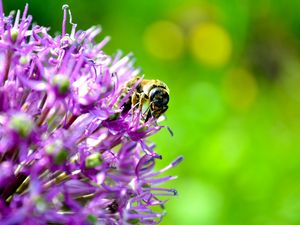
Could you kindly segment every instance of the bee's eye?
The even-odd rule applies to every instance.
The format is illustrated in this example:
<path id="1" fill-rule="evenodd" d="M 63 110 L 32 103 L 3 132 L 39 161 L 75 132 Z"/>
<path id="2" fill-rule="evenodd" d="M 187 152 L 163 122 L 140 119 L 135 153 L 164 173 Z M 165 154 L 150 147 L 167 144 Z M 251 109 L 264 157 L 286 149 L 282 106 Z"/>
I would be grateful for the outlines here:
<path id="1" fill-rule="evenodd" d="M 151 90 L 150 95 L 150 102 L 153 102 L 156 106 L 160 106 L 167 105 L 169 101 L 169 95 L 165 89 L 158 87 Z"/>
<path id="2" fill-rule="evenodd" d="M 169 101 L 169 94 L 166 92 L 164 92 L 162 96 L 163 100 L 162 103 L 163 101 L 163 105 L 167 105 Z"/>

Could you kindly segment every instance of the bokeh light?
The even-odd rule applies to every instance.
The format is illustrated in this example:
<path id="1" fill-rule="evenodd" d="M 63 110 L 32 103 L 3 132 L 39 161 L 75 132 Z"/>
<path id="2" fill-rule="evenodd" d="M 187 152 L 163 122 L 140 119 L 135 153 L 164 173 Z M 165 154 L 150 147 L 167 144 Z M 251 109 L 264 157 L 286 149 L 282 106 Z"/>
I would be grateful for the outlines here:
<path id="1" fill-rule="evenodd" d="M 190 34 L 189 46 L 192 53 L 196 60 L 205 65 L 215 67 L 226 65 L 230 59 L 232 52 L 232 45 L 230 37 L 228 33 L 224 28 L 219 25 L 214 23 L 209 22 L 207 23 L 199 24 L 193 28 Z"/>
<path id="2" fill-rule="evenodd" d="M 166 60 L 174 60 L 179 58 L 182 56 L 184 48 L 184 35 L 180 27 L 173 23 L 168 21 L 159 21 L 150 25 L 146 30 L 144 35 L 144 39 L 145 47 L 151 55 L 159 59 Z"/>

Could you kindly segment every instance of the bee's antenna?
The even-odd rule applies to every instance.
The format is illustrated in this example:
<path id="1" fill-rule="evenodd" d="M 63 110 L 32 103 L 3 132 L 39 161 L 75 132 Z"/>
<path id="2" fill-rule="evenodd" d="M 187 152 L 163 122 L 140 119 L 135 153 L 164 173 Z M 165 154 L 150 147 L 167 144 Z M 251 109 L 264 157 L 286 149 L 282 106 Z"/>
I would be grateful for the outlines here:
<path id="1" fill-rule="evenodd" d="M 172 137 L 174 136 L 174 134 L 170 127 L 168 126 L 162 126 L 167 129 Z"/>

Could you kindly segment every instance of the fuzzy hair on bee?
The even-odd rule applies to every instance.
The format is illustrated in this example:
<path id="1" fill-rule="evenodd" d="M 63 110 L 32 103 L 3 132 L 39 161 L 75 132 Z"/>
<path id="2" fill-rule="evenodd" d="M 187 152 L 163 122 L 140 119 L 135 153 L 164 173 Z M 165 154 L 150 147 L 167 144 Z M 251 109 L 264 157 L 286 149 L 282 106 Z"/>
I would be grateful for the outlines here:
<path id="1" fill-rule="evenodd" d="M 165 113 L 168 108 L 169 96 L 169 89 L 167 85 L 163 82 L 159 80 L 150 80 L 144 79 L 140 76 L 136 76 L 127 82 L 125 86 L 122 91 L 120 99 L 123 99 L 129 93 L 131 93 L 126 101 L 120 105 L 124 113 L 128 113 L 131 109 L 135 110 L 136 108 L 142 110 L 142 106 L 148 105 L 148 107 L 143 114 L 144 121 L 146 122 L 152 117 L 157 120 L 163 113 Z"/>

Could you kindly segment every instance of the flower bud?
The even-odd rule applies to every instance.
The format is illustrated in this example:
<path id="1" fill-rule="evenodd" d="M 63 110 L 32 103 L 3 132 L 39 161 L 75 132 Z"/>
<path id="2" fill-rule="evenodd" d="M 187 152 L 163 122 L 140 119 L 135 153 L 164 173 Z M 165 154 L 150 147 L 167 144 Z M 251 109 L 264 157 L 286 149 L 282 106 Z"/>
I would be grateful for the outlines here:
<path id="1" fill-rule="evenodd" d="M 24 138 L 28 137 L 32 131 L 34 124 L 31 118 L 27 114 L 23 113 L 15 113 L 11 118 L 9 122 L 9 128 L 13 130 L 20 136 Z"/>
<path id="2" fill-rule="evenodd" d="M 57 140 L 52 143 L 47 145 L 45 148 L 45 150 L 47 154 L 52 156 L 54 160 L 55 164 L 59 165 L 65 162 L 68 156 L 68 151 L 65 149 L 61 140 Z"/>
<path id="3" fill-rule="evenodd" d="M 65 94 L 69 91 L 70 83 L 69 79 L 66 75 L 58 74 L 56 76 L 55 74 L 53 78 L 52 79 L 52 85 L 56 88 L 57 88 L 59 94 Z"/>
<path id="4" fill-rule="evenodd" d="M 85 161 L 85 166 L 88 168 L 94 168 L 100 165 L 101 165 L 102 162 L 100 153 L 99 152 L 95 152 L 97 153 L 94 153 L 88 156 Z"/>

